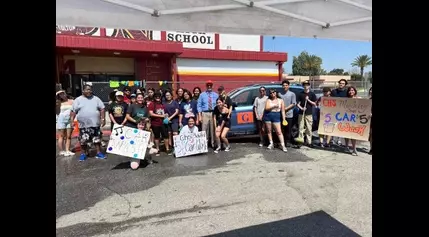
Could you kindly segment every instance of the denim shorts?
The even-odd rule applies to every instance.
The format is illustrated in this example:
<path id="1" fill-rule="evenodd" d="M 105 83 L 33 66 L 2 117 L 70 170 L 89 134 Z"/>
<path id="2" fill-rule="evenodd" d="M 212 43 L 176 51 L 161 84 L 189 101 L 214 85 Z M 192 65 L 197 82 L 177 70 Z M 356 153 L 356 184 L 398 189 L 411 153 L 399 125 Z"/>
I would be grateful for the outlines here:
<path id="1" fill-rule="evenodd" d="M 281 112 L 268 112 L 264 114 L 263 119 L 264 122 L 279 123 L 281 122 Z"/>

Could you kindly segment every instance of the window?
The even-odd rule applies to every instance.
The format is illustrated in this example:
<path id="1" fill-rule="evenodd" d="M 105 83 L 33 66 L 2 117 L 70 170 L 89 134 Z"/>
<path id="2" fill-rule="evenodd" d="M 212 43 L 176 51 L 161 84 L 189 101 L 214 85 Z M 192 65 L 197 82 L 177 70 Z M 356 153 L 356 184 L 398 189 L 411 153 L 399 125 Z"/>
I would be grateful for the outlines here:
<path id="1" fill-rule="evenodd" d="M 250 97 L 248 96 L 252 93 L 250 92 L 252 91 L 249 90 L 239 93 L 238 94 L 234 99 L 233 101 L 237 103 L 237 106 L 245 106 L 252 105 L 252 101 L 251 103 L 249 99 Z"/>

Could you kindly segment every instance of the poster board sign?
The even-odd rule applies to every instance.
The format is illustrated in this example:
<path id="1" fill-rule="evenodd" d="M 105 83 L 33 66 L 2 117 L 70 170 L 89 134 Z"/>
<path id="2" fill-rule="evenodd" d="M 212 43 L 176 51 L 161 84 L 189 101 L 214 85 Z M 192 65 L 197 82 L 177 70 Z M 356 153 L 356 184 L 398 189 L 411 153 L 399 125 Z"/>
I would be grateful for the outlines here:
<path id="1" fill-rule="evenodd" d="M 352 139 L 368 141 L 370 128 L 371 119 L 370 117 L 372 105 L 372 100 L 368 99 L 343 98 L 331 97 L 322 97 L 320 107 L 321 105 L 318 133 L 322 135 L 327 135 Z"/>
<path id="2" fill-rule="evenodd" d="M 175 156 L 178 157 L 176 158 L 181 157 L 193 155 L 203 153 L 207 153 L 208 151 L 208 144 L 206 135 L 205 131 L 200 131 L 202 132 L 192 133 L 187 133 L 180 135 L 180 134 L 173 137 L 174 143 Z"/>
<path id="3" fill-rule="evenodd" d="M 129 157 L 139 159 L 144 159 L 149 141 L 150 137 L 150 132 L 125 126 L 115 124 L 113 128 L 107 148 L 106 152 L 109 153 Z"/>

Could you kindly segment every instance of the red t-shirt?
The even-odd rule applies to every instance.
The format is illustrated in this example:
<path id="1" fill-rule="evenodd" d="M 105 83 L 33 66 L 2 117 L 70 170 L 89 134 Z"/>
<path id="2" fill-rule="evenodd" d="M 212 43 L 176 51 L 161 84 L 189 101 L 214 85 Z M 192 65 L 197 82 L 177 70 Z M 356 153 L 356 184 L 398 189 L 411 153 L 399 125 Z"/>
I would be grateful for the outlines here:
<path id="1" fill-rule="evenodd" d="M 154 114 L 162 115 L 166 114 L 164 105 L 161 103 L 151 102 L 148 107 L 148 109 L 149 111 L 153 111 Z M 163 124 L 163 120 L 164 118 L 155 117 L 151 117 L 151 125 L 154 126 L 162 126 Z"/>
<path id="2" fill-rule="evenodd" d="M 128 104 L 132 103 L 131 102 L 130 98 L 129 98 L 126 96 L 124 96 L 124 102 Z"/>

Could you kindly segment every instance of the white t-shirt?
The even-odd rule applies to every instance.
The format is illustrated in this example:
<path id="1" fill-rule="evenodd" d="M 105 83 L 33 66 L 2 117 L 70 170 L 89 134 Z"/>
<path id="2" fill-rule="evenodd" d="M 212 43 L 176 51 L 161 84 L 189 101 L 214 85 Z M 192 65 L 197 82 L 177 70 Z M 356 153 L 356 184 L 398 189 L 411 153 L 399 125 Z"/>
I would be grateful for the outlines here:
<path id="1" fill-rule="evenodd" d="M 198 127 L 194 125 L 192 128 L 192 129 L 187 126 L 189 125 L 184 125 L 186 126 L 183 126 L 180 132 L 180 135 L 190 133 L 195 133 L 199 132 Z"/>

